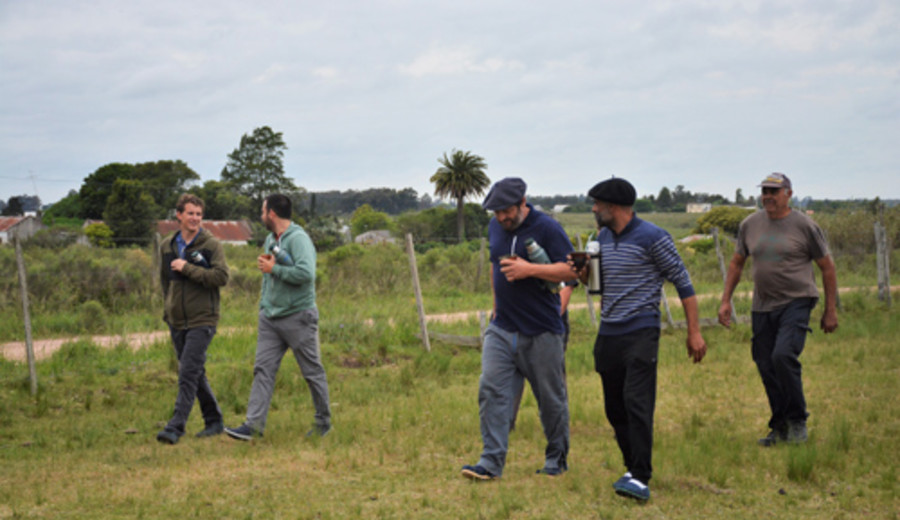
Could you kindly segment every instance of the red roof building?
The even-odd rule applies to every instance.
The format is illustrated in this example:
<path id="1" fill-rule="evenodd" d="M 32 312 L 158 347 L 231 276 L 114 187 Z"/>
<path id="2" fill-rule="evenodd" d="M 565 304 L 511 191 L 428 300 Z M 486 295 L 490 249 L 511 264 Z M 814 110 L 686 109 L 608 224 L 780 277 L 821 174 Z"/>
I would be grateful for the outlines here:
<path id="1" fill-rule="evenodd" d="M 240 245 L 247 245 L 248 241 L 252 239 L 252 231 L 250 225 L 246 220 L 234 221 L 226 221 L 204 220 L 201 224 L 201 228 L 206 229 L 221 242 L 225 244 Z M 178 230 L 180 226 L 178 220 L 163 220 L 157 222 L 157 231 L 162 238 Z"/>

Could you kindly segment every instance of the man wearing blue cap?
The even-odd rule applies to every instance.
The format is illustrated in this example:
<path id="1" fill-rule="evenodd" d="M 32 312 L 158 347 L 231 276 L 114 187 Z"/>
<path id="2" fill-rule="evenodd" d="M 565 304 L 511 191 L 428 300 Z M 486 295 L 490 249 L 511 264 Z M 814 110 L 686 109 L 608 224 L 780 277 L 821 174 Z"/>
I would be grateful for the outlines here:
<path id="1" fill-rule="evenodd" d="M 695 363 L 700 362 L 706 353 L 706 344 L 700 332 L 697 301 L 690 277 L 668 232 L 637 217 L 632 208 L 636 198 L 636 190 L 627 180 L 612 178 L 596 184 L 588 193 L 594 201 L 592 209 L 599 228 L 597 239 L 600 246 L 602 287 L 601 322 L 594 348 L 595 369 L 601 376 L 606 416 L 614 431 L 627 471 L 613 486 L 617 494 L 643 501 L 650 499 L 649 481 L 652 473 L 653 420 L 656 396 L 657 366 L 661 319 L 659 305 L 662 284 L 666 279 L 675 285 L 684 309 L 687 325 L 687 352 Z M 588 273 L 586 267 L 580 273 L 584 278 Z"/>
<path id="2" fill-rule="evenodd" d="M 502 475 L 508 448 L 508 438 L 517 392 L 522 386 L 523 378 L 528 380 L 536 399 L 547 444 L 544 464 L 538 474 L 559 475 L 566 471 L 569 445 L 569 417 L 565 373 L 563 340 L 564 328 L 560 313 L 560 298 L 547 286 L 574 279 L 575 275 L 565 261 L 572 250 L 571 242 L 559 223 L 526 202 L 526 183 L 520 178 L 505 178 L 494 184 L 481 206 L 495 214 L 489 225 L 490 258 L 492 263 L 491 278 L 494 304 L 491 323 L 485 332 L 482 348 L 482 371 L 479 387 L 480 424 L 484 450 L 477 464 L 463 466 L 462 475 L 473 480 L 494 480 Z M 525 245 L 533 241 L 546 252 L 549 263 L 537 263 Z M 532 244 L 532 255 L 536 254 Z"/>
<path id="3" fill-rule="evenodd" d="M 764 210 L 750 215 L 740 224 L 735 251 L 727 273 L 718 317 L 721 324 L 730 327 L 732 310 L 731 298 L 740 278 L 747 256 L 753 256 L 752 272 L 754 281 L 752 305 L 752 356 L 758 368 L 769 402 L 771 412 L 768 435 L 758 440 L 759 445 L 767 447 L 780 443 L 804 443 L 808 437 L 806 423 L 808 416 L 802 383 L 799 357 L 804 348 L 811 312 L 819 299 L 812 263 L 816 263 L 822 272 L 825 306 L 820 325 L 825 333 L 832 333 L 838 326 L 836 307 L 837 293 L 836 271 L 824 233 L 814 221 L 802 213 L 791 210 L 789 203 L 793 193 L 790 179 L 781 172 L 768 175 L 759 186 Z"/>

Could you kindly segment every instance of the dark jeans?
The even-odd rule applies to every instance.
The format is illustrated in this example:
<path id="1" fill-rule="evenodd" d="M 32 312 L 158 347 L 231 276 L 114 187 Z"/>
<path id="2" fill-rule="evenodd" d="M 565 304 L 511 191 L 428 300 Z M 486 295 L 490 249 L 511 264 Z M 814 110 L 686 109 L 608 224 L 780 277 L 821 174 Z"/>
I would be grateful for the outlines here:
<path id="1" fill-rule="evenodd" d="M 635 479 L 648 484 L 652 474 L 653 419 L 655 407 L 658 356 L 660 328 L 646 328 L 618 336 L 597 336 L 594 348 L 595 370 L 600 374 L 603 388 L 606 416 L 613 429 L 626 467 Z"/>
<path id="2" fill-rule="evenodd" d="M 752 312 L 752 357 L 756 364 L 766 391 L 772 415 L 769 422 L 769 428 L 783 432 L 789 422 L 805 422 L 808 416 L 801 377 L 801 365 L 799 357 L 804 348 L 807 333 L 811 332 L 809 321 L 811 311 L 817 302 L 817 298 L 800 298 L 781 308 L 767 312 Z"/>
<path id="3" fill-rule="evenodd" d="M 205 424 L 207 426 L 223 420 L 223 416 L 215 397 L 206 378 L 205 369 L 206 353 L 209 345 L 216 331 L 215 327 L 208 326 L 181 330 L 169 328 L 179 365 L 178 392 L 175 403 L 173 415 L 166 428 L 182 434 L 195 400 L 199 401 Z"/>

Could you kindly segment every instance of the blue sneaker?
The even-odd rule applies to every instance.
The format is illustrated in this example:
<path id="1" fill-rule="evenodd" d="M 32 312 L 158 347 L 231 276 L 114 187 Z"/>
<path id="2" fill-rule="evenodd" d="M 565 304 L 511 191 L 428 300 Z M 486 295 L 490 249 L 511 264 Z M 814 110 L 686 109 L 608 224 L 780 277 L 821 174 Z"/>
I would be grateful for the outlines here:
<path id="1" fill-rule="evenodd" d="M 252 440 L 255 437 L 263 437 L 262 432 L 255 430 L 245 423 L 240 426 L 233 428 L 224 427 L 224 432 L 230 437 L 237 440 L 248 441 Z"/>
<path id="2" fill-rule="evenodd" d="M 478 481 L 486 481 L 500 478 L 479 465 L 471 466 L 473 465 L 464 465 L 462 469 L 462 475 L 467 478 Z"/>
<path id="3" fill-rule="evenodd" d="M 613 488 L 617 490 L 617 486 L 620 486 L 624 484 L 632 478 L 632 474 L 629 472 L 627 472 L 615 482 L 613 484 Z"/>
<path id="4" fill-rule="evenodd" d="M 615 492 L 620 495 L 642 501 L 647 501 L 650 497 L 650 491 L 649 487 L 633 477 L 624 482 L 622 478 L 614 484 Z"/>

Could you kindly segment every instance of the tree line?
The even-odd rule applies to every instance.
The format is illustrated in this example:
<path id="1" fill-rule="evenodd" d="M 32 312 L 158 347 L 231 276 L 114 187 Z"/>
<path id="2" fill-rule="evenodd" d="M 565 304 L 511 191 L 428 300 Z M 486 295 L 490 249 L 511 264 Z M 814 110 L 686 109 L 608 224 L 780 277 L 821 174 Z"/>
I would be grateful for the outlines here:
<path id="1" fill-rule="evenodd" d="M 90 224 L 85 232 L 93 243 L 103 246 L 141 244 L 151 241 L 156 221 L 173 218 L 176 199 L 186 191 L 202 198 L 206 204 L 204 218 L 210 220 L 249 220 L 254 231 L 254 240 L 261 240 L 266 231 L 257 220 L 263 200 L 269 193 L 282 192 L 293 200 L 297 221 L 306 227 L 318 248 L 328 250 L 347 241 L 346 222 L 354 235 L 374 229 L 383 229 L 412 234 L 418 243 L 465 242 L 466 237 L 484 236 L 489 216 L 478 204 L 465 201 L 479 199 L 491 185 L 485 159 L 471 152 L 454 149 L 438 158 L 439 166 L 430 178 L 438 202 L 425 193 L 420 197 L 414 189 L 373 188 L 365 190 L 310 192 L 296 185 L 284 172 L 283 159 L 286 146 L 281 133 L 264 126 L 243 135 L 237 147 L 229 154 L 219 178 L 199 184 L 200 176 L 181 160 L 165 160 L 136 164 L 112 163 L 102 166 L 85 178 L 81 186 L 47 209 L 42 216 L 45 224 L 80 225 L 85 220 L 102 220 L 104 224 Z M 738 188 L 732 201 L 719 194 L 693 193 L 680 184 L 673 189 L 664 186 L 659 192 L 636 200 L 635 211 L 684 212 L 691 202 L 719 205 L 755 206 L 754 196 L 745 197 Z M 548 210 L 564 205 L 568 212 L 590 212 L 592 202 L 586 195 L 529 196 L 529 202 Z M 0 200 L 2 215 L 17 215 L 40 209 L 41 203 L 37 196 L 10 197 L 8 204 Z M 813 201 L 809 198 L 794 202 L 795 207 L 839 209 L 857 201 Z M 438 203 L 446 198 L 453 201 L 456 210 Z"/>

